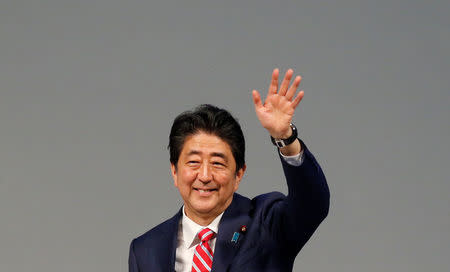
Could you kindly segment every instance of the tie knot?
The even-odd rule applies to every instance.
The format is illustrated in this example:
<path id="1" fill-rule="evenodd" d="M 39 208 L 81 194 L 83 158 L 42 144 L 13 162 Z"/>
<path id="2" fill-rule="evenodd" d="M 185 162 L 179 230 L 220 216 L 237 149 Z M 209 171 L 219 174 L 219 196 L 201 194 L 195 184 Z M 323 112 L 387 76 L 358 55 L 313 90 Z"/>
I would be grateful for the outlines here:
<path id="1" fill-rule="evenodd" d="M 213 237 L 215 233 L 211 229 L 207 228 L 203 228 L 198 234 L 199 239 L 203 242 L 207 242 Z"/>

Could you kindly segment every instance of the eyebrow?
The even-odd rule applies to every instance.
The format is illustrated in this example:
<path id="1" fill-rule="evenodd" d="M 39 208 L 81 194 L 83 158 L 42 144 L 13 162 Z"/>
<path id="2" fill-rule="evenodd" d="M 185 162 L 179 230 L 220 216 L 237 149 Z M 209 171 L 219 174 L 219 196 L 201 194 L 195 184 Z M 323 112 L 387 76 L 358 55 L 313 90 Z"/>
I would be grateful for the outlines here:
<path id="1" fill-rule="evenodd" d="M 227 158 L 224 153 L 218 152 L 213 152 L 209 154 L 213 157 L 219 157 L 225 160 L 226 161 L 228 161 Z M 190 156 L 188 155 L 198 155 L 202 154 L 202 152 L 197 150 L 192 150 L 186 155 Z"/>

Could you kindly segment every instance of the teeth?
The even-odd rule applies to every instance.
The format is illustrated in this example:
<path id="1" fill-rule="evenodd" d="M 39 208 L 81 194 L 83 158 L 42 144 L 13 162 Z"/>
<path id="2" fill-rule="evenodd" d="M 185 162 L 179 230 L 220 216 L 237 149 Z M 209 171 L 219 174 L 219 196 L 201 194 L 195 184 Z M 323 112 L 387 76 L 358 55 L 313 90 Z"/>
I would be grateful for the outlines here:
<path id="1" fill-rule="evenodd" d="M 210 192 L 213 190 L 211 189 L 212 190 L 207 190 L 197 189 L 201 192 Z"/>

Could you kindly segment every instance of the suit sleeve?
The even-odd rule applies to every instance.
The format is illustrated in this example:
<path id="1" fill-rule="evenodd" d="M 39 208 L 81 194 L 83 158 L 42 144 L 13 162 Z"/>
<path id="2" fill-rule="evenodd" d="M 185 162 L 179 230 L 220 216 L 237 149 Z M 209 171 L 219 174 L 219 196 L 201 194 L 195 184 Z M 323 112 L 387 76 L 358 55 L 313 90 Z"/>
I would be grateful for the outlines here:
<path id="1" fill-rule="evenodd" d="M 128 266 L 129 264 L 129 272 L 139 272 L 138 266 L 137 265 L 136 258 L 134 252 L 134 240 L 133 240 L 130 246 L 129 255 Z"/>
<path id="2" fill-rule="evenodd" d="M 268 218 L 269 227 L 276 238 L 290 247 L 292 253 L 297 254 L 327 215 L 329 210 L 329 201 L 330 195 L 326 179 L 320 166 L 314 157 L 302 141 L 300 141 L 304 152 L 303 163 L 299 166 L 293 166 L 281 158 L 283 170 L 285 175 L 288 187 L 288 195 L 280 201 L 275 202 Z"/>

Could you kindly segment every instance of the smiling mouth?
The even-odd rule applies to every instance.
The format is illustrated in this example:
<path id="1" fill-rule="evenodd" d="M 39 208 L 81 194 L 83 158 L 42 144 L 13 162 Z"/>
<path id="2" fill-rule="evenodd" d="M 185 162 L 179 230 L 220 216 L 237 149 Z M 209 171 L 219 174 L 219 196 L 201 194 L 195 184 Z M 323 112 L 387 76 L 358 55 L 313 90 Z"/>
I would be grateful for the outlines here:
<path id="1" fill-rule="evenodd" d="M 204 192 L 202 193 L 207 192 L 217 191 L 217 189 L 202 189 L 194 188 L 194 190 L 201 192 Z"/>

